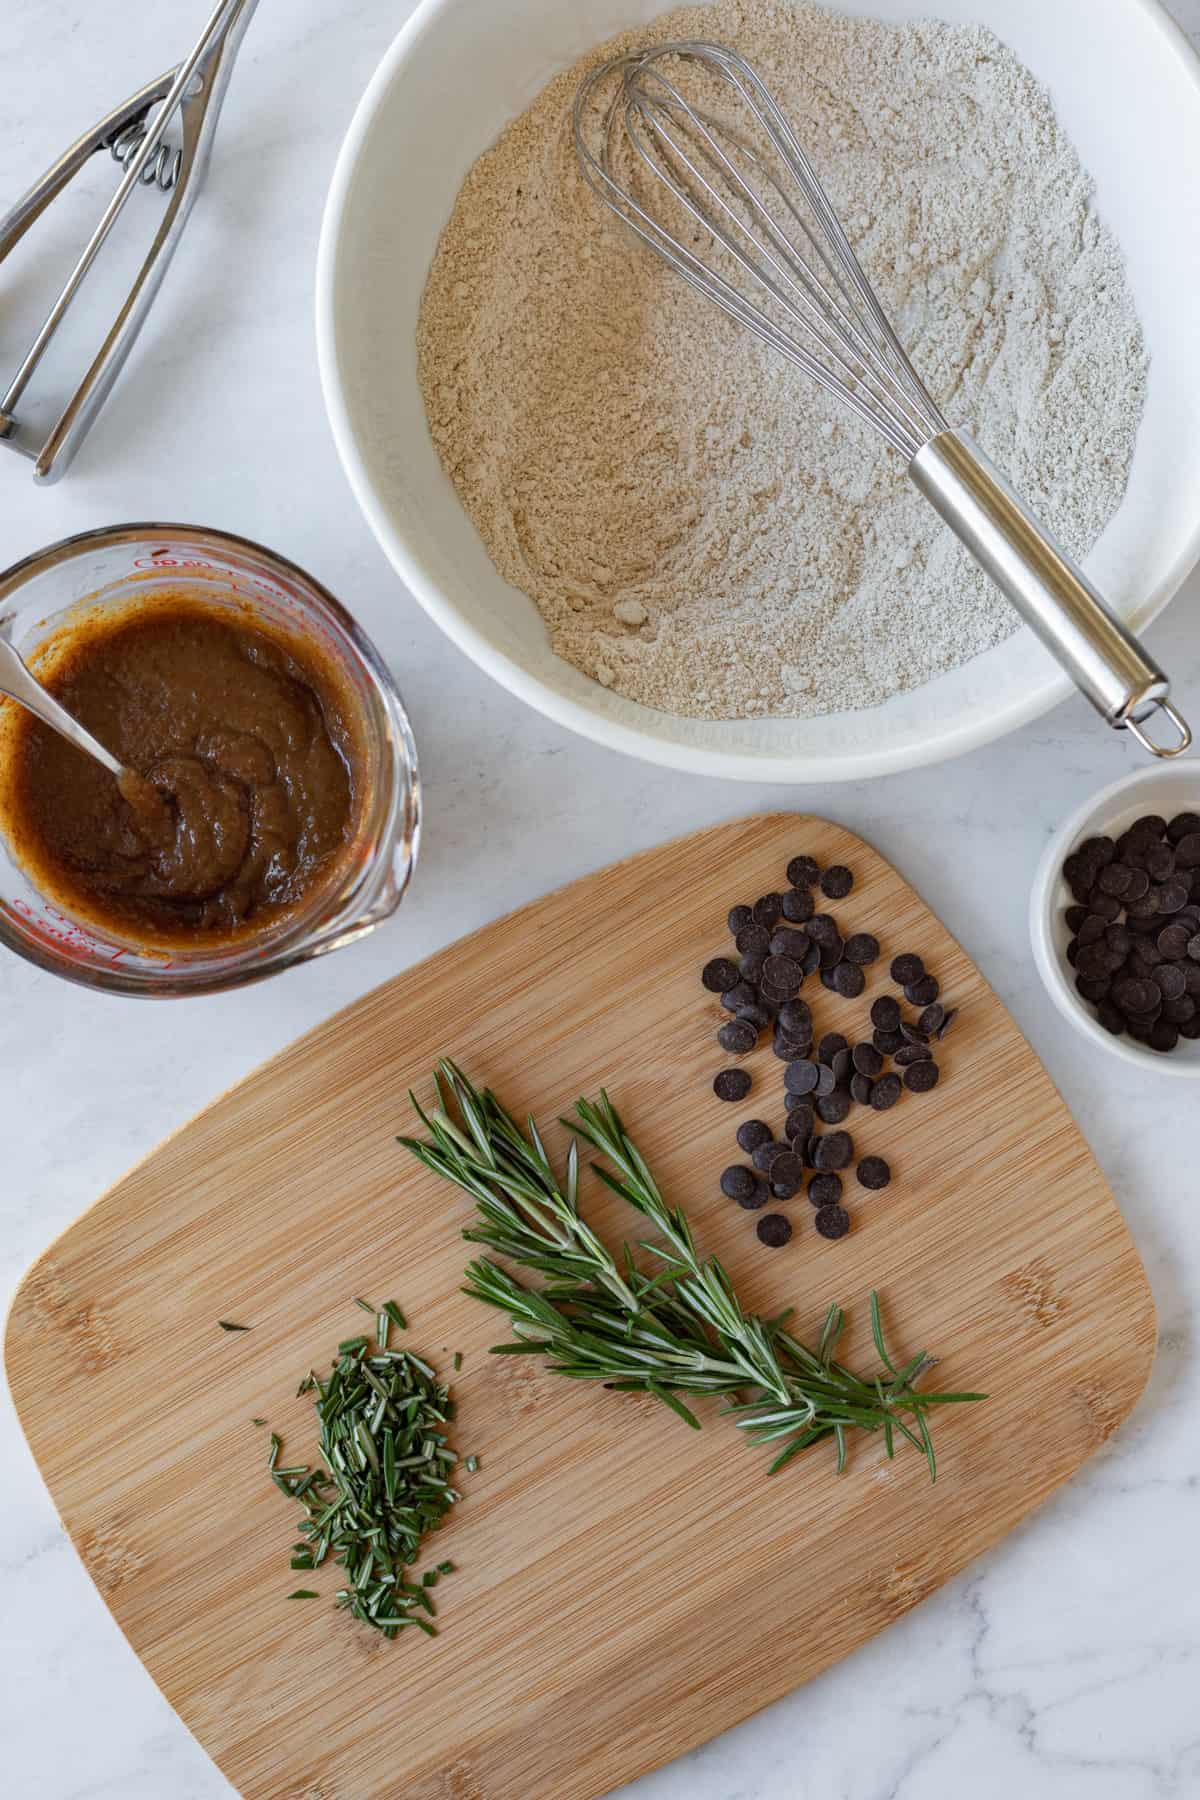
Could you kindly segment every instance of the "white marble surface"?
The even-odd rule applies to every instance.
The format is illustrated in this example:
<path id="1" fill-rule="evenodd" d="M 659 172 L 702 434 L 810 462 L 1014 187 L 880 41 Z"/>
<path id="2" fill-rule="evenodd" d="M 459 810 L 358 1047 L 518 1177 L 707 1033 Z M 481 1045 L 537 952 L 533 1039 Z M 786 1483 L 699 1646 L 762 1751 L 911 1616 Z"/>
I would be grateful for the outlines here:
<path id="1" fill-rule="evenodd" d="M 1153 1385 L 1134 1420 L 1066 1490 L 980 1563 L 854 1657 L 757 1719 L 627 1791 L 641 1800 L 1009 1800 L 1174 1800 L 1200 1794 L 1200 1554 L 1196 1527 L 1200 1456 L 1193 1321 L 1200 1284 L 1194 1099 L 1177 1084 L 1130 1072 L 1084 1046 L 1053 1012 L 1031 969 L 1023 911 L 1039 847 L 1068 808 L 1131 765 L 1131 753 L 1073 701 L 1020 735 L 945 767 L 830 792 L 771 790 L 681 779 L 588 747 L 527 711 L 457 655 L 400 589 L 357 514 L 334 457 L 317 392 L 311 321 L 312 266 L 321 205 L 337 145 L 361 88 L 408 8 L 407 0 L 267 0 L 246 41 L 224 118 L 210 184 L 137 357 L 67 484 L 36 494 L 21 463 L 0 458 L 0 559 L 5 562 L 72 530 L 137 516 L 224 524 L 274 544 L 311 568 L 354 607 L 399 674 L 422 750 L 428 820 L 421 868 L 402 916 L 364 945 L 246 993 L 193 1004 L 184 1041 L 176 1011 L 88 997 L 9 958 L 0 963 L 0 1285 L 9 1293 L 32 1258 L 118 1174 L 216 1093 L 312 1023 L 451 938 L 579 873 L 691 827 L 782 802 L 830 812 L 876 843 L 921 889 L 980 963 L 1044 1058 L 1110 1177 L 1151 1273 L 1163 1334 Z M 6 1505 L 0 1548 L 0 1724 L 6 1796 L 52 1800 L 216 1800 L 232 1791 L 181 1726 L 124 1643 L 64 1536 L 5 1399 L 0 1406 Z M 0 194 L 16 193 L 85 122 L 181 53 L 203 7 L 130 7 L 121 0 L 8 0 L 0 10 L 0 61 L 6 72 Z M 1194 577 L 1149 638 L 1195 709 L 1200 683 L 1199 579 Z M 33 290 L 31 257 L 0 290 L 0 368 L 10 368 Z M 1200 0 L 1173 0 L 1177 17 L 1200 39 Z"/>

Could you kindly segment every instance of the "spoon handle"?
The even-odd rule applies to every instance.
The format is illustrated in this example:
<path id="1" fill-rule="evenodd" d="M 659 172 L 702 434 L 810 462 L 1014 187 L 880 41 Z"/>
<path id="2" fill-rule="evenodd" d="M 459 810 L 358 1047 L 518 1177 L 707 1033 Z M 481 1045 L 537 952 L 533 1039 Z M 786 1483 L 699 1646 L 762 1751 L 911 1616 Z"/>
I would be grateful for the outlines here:
<path id="1" fill-rule="evenodd" d="M 99 762 L 116 778 L 123 774 L 123 765 L 60 705 L 33 676 L 14 647 L 0 636 L 0 694 L 14 699 L 71 742 L 79 749 Z"/>

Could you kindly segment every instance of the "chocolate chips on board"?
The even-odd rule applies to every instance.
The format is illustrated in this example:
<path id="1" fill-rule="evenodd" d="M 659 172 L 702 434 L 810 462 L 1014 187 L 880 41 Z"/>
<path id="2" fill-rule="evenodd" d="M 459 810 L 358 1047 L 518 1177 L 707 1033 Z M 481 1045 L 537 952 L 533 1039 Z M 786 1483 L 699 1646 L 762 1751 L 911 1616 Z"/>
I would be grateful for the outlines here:
<path id="1" fill-rule="evenodd" d="M 727 1055 L 748 1056 L 769 1028 L 773 1053 L 781 1062 L 786 1117 L 781 1141 L 763 1119 L 743 1120 L 736 1141 L 753 1166 L 733 1164 L 721 1174 L 721 1191 L 747 1211 L 796 1197 L 811 1170 L 808 1191 L 819 1235 L 835 1239 L 850 1230 L 841 1173 L 855 1163 L 853 1136 L 840 1128 L 857 1106 L 876 1114 L 936 1086 L 941 1072 L 933 1052 L 955 1020 L 957 1010 L 942 1001 L 938 979 L 917 953 L 903 950 L 881 964 L 881 940 L 870 931 L 853 929 L 826 906 L 852 895 L 854 872 L 840 863 L 822 869 L 812 857 L 798 855 L 785 868 L 787 887 L 732 906 L 727 921 L 738 957 L 714 957 L 702 969 L 702 982 L 730 1016 L 716 1033 Z M 1133 896 L 1132 902 L 1097 888 L 1091 907 L 1078 898 L 1072 917 L 1082 978 L 1107 985 L 1109 965 L 1129 957 L 1128 978 L 1149 981 L 1152 962 L 1186 959 L 1193 938 L 1200 950 L 1200 906 L 1188 913 L 1192 882 L 1179 866 L 1200 868 L 1200 815 L 1127 879 L 1123 872 L 1109 875 L 1107 884 Z M 813 1017 L 824 1001 L 800 997 L 811 977 L 843 1000 L 858 1000 L 873 978 L 889 978 L 903 997 L 881 992 L 871 999 L 853 1040 L 834 1030 L 820 1033 Z M 1196 959 L 1195 995 L 1176 974 L 1161 980 L 1160 1036 L 1175 1028 L 1171 1009 L 1191 1017 L 1200 1001 L 1200 958 Z M 891 1182 L 891 1167 L 881 1155 L 861 1156 L 855 1171 L 859 1190 L 880 1191 Z M 1156 880 L 1168 903 L 1152 929 L 1119 923 L 1128 906 L 1147 906 Z M 724 1068 L 712 1083 L 718 1098 L 738 1102 L 750 1091 L 750 1075 L 741 1068 Z M 778 1248 L 794 1234 L 786 1216 L 772 1212 L 757 1221 L 760 1240 Z"/>
<path id="2" fill-rule="evenodd" d="M 1200 1039 L 1200 814 L 1185 810 L 1168 821 L 1154 813 L 1142 816 L 1117 837 L 1096 834 L 1083 840 L 1066 858 L 1061 872 L 1074 900 L 1063 915 L 1071 936 L 1065 953 L 1075 972 L 1075 988 L 1108 1033 L 1128 1036 L 1161 1054 L 1175 1050 L 1181 1038 Z"/>

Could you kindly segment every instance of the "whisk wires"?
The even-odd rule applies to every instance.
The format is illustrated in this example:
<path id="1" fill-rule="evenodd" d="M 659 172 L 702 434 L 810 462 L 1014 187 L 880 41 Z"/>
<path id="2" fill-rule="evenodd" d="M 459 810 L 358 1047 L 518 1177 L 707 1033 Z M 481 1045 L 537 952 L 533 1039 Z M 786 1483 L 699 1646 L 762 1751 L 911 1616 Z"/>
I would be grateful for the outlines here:
<path id="1" fill-rule="evenodd" d="M 687 40 L 615 59 L 595 69 L 580 86 L 574 109 L 574 133 L 581 171 L 604 203 L 690 284 L 846 405 L 908 459 L 948 425 L 917 376 L 853 251 L 827 195 L 791 124 L 756 71 L 736 52 L 715 44 Z M 703 105 L 679 84 L 689 72 L 715 79 L 718 98 L 732 100 L 733 122 Z M 650 184 L 622 181 L 617 171 L 623 142 L 634 152 L 634 168 L 649 172 Z"/>

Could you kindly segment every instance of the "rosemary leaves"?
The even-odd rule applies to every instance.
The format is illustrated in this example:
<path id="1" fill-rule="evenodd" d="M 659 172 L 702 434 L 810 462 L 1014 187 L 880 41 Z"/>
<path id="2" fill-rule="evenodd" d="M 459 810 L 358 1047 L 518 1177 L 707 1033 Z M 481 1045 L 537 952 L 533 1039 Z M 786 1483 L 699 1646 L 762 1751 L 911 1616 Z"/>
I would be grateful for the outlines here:
<path id="1" fill-rule="evenodd" d="M 450 1480 L 458 1454 L 448 1445 L 446 1428 L 455 1418 L 450 1391 L 425 1359 L 389 1343 L 392 1330 L 406 1329 L 403 1314 L 392 1300 L 377 1308 L 360 1299 L 355 1302 L 373 1318 L 375 1336 L 356 1335 L 341 1342 L 326 1381 L 310 1370 L 297 1392 L 314 1394 L 323 1466 L 280 1466 L 281 1438 L 271 1433 L 267 1467 L 276 1486 L 305 1509 L 290 1563 L 292 1571 L 317 1569 L 329 1558 L 344 1569 L 347 1582 L 336 1592 L 337 1605 L 392 1640 L 409 1625 L 436 1636 L 431 1588 L 453 1567 L 447 1560 L 426 1571 L 419 1582 L 407 1578 L 427 1532 L 439 1530 L 460 1495 Z M 315 1590 L 296 1589 L 288 1598 L 316 1598 Z"/>
<path id="2" fill-rule="evenodd" d="M 489 1090 L 480 1091 L 449 1061 L 441 1062 L 434 1076 L 439 1105 L 429 1114 L 410 1096 L 430 1139 L 398 1139 L 425 1167 L 464 1190 L 475 1202 L 476 1218 L 463 1237 L 544 1278 L 540 1287 L 527 1286 L 489 1256 L 470 1262 L 464 1292 L 508 1314 L 515 1341 L 493 1347 L 496 1354 L 539 1354 L 563 1376 L 651 1394 L 697 1430 L 701 1423 L 687 1401 L 702 1395 L 724 1395 L 737 1425 L 754 1442 L 780 1444 L 771 1473 L 812 1442 L 833 1438 L 839 1472 L 844 1468 L 849 1430 L 880 1431 L 890 1457 L 898 1434 L 925 1455 L 932 1480 L 937 1468 L 927 1416 L 933 1407 L 982 1400 L 982 1394 L 929 1392 L 914 1385 L 933 1360 L 923 1352 L 898 1368 L 886 1348 L 876 1294 L 869 1299 L 880 1374 L 861 1379 L 833 1359 L 844 1315 L 831 1305 L 816 1350 L 799 1343 L 786 1329 L 791 1309 L 768 1321 L 744 1310 L 721 1263 L 698 1253 L 683 1209 L 668 1206 L 608 1096 L 577 1102 L 564 1181 L 559 1181 L 533 1119 L 524 1131 Z M 597 1176 L 649 1222 L 657 1238 L 623 1245 L 619 1263 L 578 1213 L 579 1137 L 608 1160 L 593 1167 Z M 642 1271 L 633 1254 L 640 1248 L 656 1261 L 653 1274 Z"/>

